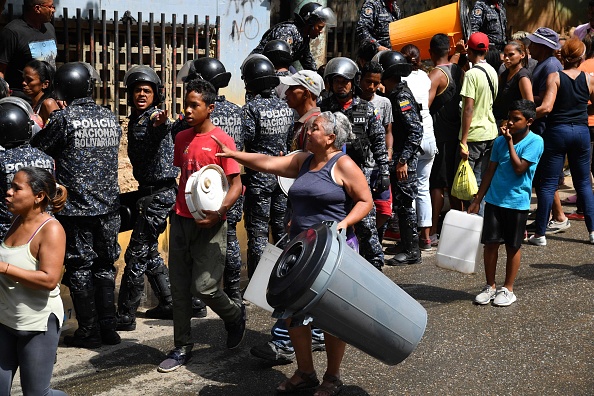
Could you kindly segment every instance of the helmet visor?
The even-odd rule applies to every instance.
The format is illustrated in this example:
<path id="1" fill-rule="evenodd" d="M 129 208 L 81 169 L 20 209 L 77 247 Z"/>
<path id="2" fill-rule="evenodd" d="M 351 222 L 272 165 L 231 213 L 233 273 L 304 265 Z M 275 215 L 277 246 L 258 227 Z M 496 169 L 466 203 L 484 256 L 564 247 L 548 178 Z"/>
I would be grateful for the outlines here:
<path id="1" fill-rule="evenodd" d="M 83 65 L 88 69 L 91 79 L 91 83 L 96 83 L 102 80 L 99 74 L 95 68 L 88 63 L 84 62 L 79 62 Z"/>
<path id="2" fill-rule="evenodd" d="M 177 75 L 175 80 L 179 83 L 183 83 L 187 80 L 188 75 L 195 72 L 193 65 L 194 60 L 188 60 L 180 70 Z"/>
<path id="3" fill-rule="evenodd" d="M 319 7 L 311 13 L 316 16 L 320 19 L 325 22 L 326 26 L 326 27 L 330 28 L 338 26 L 337 25 L 337 19 L 336 15 L 332 10 L 331 8 L 327 7 Z"/>

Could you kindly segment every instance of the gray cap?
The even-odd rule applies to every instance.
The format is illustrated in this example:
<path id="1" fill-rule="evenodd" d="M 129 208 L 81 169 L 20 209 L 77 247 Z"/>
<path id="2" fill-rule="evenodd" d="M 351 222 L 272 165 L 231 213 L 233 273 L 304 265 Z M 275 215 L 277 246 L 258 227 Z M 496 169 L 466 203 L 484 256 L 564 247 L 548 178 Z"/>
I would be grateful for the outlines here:
<path id="1" fill-rule="evenodd" d="M 557 50 L 561 48 L 559 41 L 559 36 L 556 32 L 549 28 L 543 27 L 539 27 L 533 34 L 529 34 L 527 37 L 531 42 L 544 45 L 554 50 Z"/>
<path id="2" fill-rule="evenodd" d="M 301 70 L 290 76 L 280 76 L 280 82 L 285 85 L 290 86 L 300 85 L 312 93 L 314 96 L 319 97 L 324 87 L 324 83 L 322 78 L 317 72 L 310 70 Z"/>

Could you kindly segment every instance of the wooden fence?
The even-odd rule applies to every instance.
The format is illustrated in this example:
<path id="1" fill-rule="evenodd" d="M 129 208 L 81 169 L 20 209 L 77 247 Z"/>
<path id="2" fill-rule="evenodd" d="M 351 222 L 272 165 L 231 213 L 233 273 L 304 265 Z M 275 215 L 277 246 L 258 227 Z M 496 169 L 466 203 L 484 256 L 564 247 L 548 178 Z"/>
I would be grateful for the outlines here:
<path id="1" fill-rule="evenodd" d="M 56 30 L 58 50 L 57 66 L 67 62 L 82 61 L 87 62 L 97 69 L 103 81 L 96 87 L 95 98 L 97 102 L 110 108 L 123 120 L 128 114 L 125 91 L 122 80 L 126 71 L 131 65 L 144 64 L 153 68 L 160 77 L 165 88 L 166 99 L 163 107 L 174 117 L 181 112 L 183 104 L 183 86 L 176 82 L 176 75 L 186 61 L 205 56 L 218 58 L 220 49 L 220 17 L 216 17 L 213 25 L 210 16 L 205 16 L 201 24 L 198 15 L 191 16 L 183 15 L 178 23 L 176 14 L 172 14 L 171 23 L 166 23 L 166 14 L 160 14 L 160 20 L 156 21 L 153 13 L 149 14 L 148 22 L 143 22 L 143 15 L 141 11 L 134 17 L 127 11 L 120 17 L 118 11 L 114 11 L 113 18 L 108 20 L 106 10 L 101 11 L 101 15 L 96 15 L 92 9 L 88 9 L 88 18 L 83 18 L 81 9 L 77 7 L 75 16 L 70 17 L 68 8 L 63 8 L 62 17 L 55 18 L 53 22 Z M 15 18 L 13 4 L 8 4 L 8 20 Z"/>
<path id="2" fill-rule="evenodd" d="M 356 29 L 357 21 L 345 21 L 343 24 L 327 30 L 327 61 L 335 57 L 347 57 L 356 60 L 357 52 L 359 48 L 359 44 L 356 33 Z"/>

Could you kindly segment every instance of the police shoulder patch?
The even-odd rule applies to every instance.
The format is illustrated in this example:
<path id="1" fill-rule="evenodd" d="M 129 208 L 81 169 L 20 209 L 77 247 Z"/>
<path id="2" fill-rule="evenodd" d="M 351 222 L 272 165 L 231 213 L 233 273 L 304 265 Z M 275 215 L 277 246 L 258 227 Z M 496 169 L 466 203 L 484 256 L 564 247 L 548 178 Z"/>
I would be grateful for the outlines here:
<path id="1" fill-rule="evenodd" d="M 413 108 L 409 100 L 402 100 L 404 101 L 400 101 L 399 104 L 401 111 L 407 111 Z"/>
<path id="2" fill-rule="evenodd" d="M 478 17 L 482 15 L 483 11 L 481 8 L 476 8 L 473 10 L 473 14 Z"/>
<path id="3" fill-rule="evenodd" d="M 373 11 L 370 7 L 366 7 L 364 10 L 364 14 L 368 16 L 370 16 L 373 12 Z"/>

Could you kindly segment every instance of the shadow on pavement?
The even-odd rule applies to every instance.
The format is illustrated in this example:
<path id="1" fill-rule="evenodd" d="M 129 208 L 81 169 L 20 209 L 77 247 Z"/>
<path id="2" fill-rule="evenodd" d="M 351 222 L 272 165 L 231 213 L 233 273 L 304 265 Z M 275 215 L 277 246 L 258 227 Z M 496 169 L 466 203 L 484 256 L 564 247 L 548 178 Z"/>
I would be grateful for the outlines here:
<path id="1" fill-rule="evenodd" d="M 537 269 L 553 269 L 571 271 L 574 275 L 590 280 L 594 280 L 594 264 L 584 264 L 577 266 L 568 265 L 564 264 L 531 264 L 530 267 Z"/>
<path id="2" fill-rule="evenodd" d="M 464 291 L 448 289 L 430 285 L 420 284 L 398 284 L 400 287 L 416 300 L 420 300 L 443 303 L 453 302 L 463 300 L 472 301 L 476 295 Z"/>

